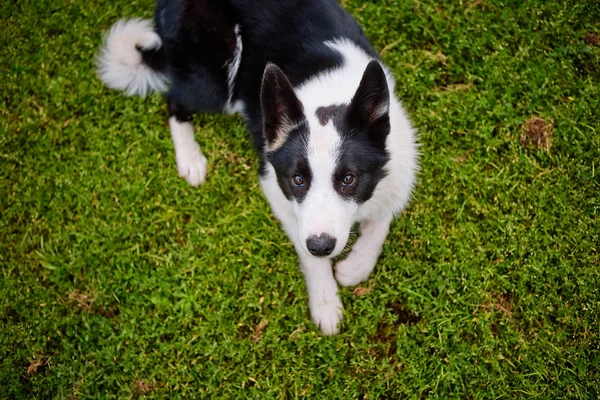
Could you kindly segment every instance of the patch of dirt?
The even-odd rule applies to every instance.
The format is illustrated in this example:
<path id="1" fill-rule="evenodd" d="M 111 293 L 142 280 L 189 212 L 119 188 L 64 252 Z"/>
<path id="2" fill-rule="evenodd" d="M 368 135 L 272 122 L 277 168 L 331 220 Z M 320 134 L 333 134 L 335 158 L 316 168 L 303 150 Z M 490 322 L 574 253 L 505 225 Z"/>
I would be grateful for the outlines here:
<path id="1" fill-rule="evenodd" d="M 362 286 L 356 287 L 353 291 L 353 295 L 357 297 L 358 297 L 371 293 L 373 289 L 374 285 L 374 280 L 371 280 L 368 285 L 367 287 L 360 287 Z"/>
<path id="2" fill-rule="evenodd" d="M 474 83 L 470 82 L 466 84 L 448 84 L 450 85 L 436 87 L 435 91 L 438 92 L 454 92 L 469 89 L 473 87 L 473 84 Z"/>
<path id="3" fill-rule="evenodd" d="M 585 32 L 584 36 L 584 40 L 587 45 L 593 47 L 600 46 L 600 37 L 597 35 L 593 33 L 589 32 Z"/>
<path id="4" fill-rule="evenodd" d="M 395 299 L 387 304 L 388 311 L 396 318 L 390 318 L 389 316 L 385 316 L 379 321 L 376 333 L 370 338 L 374 342 L 382 345 L 372 350 L 375 358 L 380 359 L 394 356 L 396 352 L 396 342 L 398 329 L 402 325 L 412 325 L 418 323 L 422 318 L 410 312 L 403 304 Z"/>
<path id="5" fill-rule="evenodd" d="M 437 53 L 433 53 L 427 52 L 427 54 L 431 60 L 441 63 L 445 68 L 448 64 L 447 62 L 448 58 L 441 52 L 439 50 Z"/>
<path id="6" fill-rule="evenodd" d="M 475 0 L 468 4 L 464 12 L 466 14 L 472 9 L 475 7 L 479 6 L 483 1 L 484 0 Z"/>
<path id="7" fill-rule="evenodd" d="M 69 300 L 77 306 L 81 310 L 88 313 L 92 313 L 93 305 L 95 301 L 95 295 L 91 292 L 87 293 L 83 293 L 77 289 L 68 295 Z"/>
<path id="8" fill-rule="evenodd" d="M 27 367 L 27 376 L 31 376 L 38 373 L 39 370 L 49 367 L 51 365 L 50 360 L 50 359 L 43 356 L 36 356 L 34 355 L 32 359 L 29 360 L 29 364 Z"/>
<path id="9" fill-rule="evenodd" d="M 143 380 L 136 380 L 135 384 L 134 385 L 134 391 L 138 394 L 142 395 L 146 394 L 155 390 L 155 385 L 151 382 L 147 382 Z"/>
<path id="10" fill-rule="evenodd" d="M 468 160 L 469 159 L 469 155 L 473 152 L 473 149 L 468 149 L 463 155 L 457 156 L 453 159 L 454 161 L 458 163 L 462 163 Z"/>
<path id="11" fill-rule="evenodd" d="M 72 386 L 71 393 L 67 398 L 67 400 L 75 400 L 79 399 L 80 395 L 80 389 L 83 383 L 83 378 L 79 377 Z"/>
<path id="12" fill-rule="evenodd" d="M 254 334 L 252 335 L 252 339 L 254 343 L 257 343 L 261 338 L 268 324 L 268 321 L 263 319 L 258 323 L 254 329 Z"/>
<path id="13" fill-rule="evenodd" d="M 16 310 L 8 306 L 4 311 L 3 315 L 0 315 L 0 324 L 11 324 L 15 325 L 20 323 L 24 320 L 20 313 Z"/>
<path id="14" fill-rule="evenodd" d="M 501 327 L 503 324 L 503 318 L 510 323 L 514 322 L 513 315 L 513 300 L 512 295 L 504 293 L 504 294 L 491 293 L 491 298 L 487 302 L 480 306 L 482 308 L 487 312 L 494 312 L 498 313 L 503 317 L 495 317 L 490 319 L 490 327 L 493 334 L 496 335 L 500 334 Z"/>
<path id="15" fill-rule="evenodd" d="M 548 121 L 536 116 L 532 116 L 526 121 L 520 136 L 520 142 L 525 146 L 533 145 L 537 148 L 550 152 L 552 141 L 553 123 L 552 121 Z"/>
<path id="16" fill-rule="evenodd" d="M 381 343 L 391 343 L 396 339 L 397 327 L 386 318 L 384 316 L 379 322 L 377 326 L 377 330 L 374 336 L 372 337 L 373 341 Z"/>
<path id="17" fill-rule="evenodd" d="M 105 317 L 110 319 L 115 317 L 119 315 L 120 311 L 118 307 L 116 305 L 112 305 L 108 307 L 102 306 L 98 306 L 94 311 L 95 314 L 101 315 Z"/>
<path id="18" fill-rule="evenodd" d="M 413 325 L 421 321 L 421 317 L 410 312 L 403 304 L 396 300 L 394 300 L 388 303 L 387 308 L 397 317 L 396 326 L 403 325 Z"/>
<path id="19" fill-rule="evenodd" d="M 470 333 L 463 330 L 460 333 L 460 340 L 465 342 L 471 345 L 475 343 L 476 343 L 476 336 Z"/>
<path id="20" fill-rule="evenodd" d="M 237 337 L 243 339 L 241 338 L 246 338 L 253 335 L 253 331 L 251 327 L 241 322 L 239 322 L 237 327 L 236 332 Z"/>
<path id="21" fill-rule="evenodd" d="M 483 305 L 483 309 L 495 310 L 501 313 L 509 319 L 513 319 L 513 309 L 512 296 L 509 294 L 501 294 L 492 293 L 491 298 L 487 303 Z"/>
<path id="22" fill-rule="evenodd" d="M 80 291 L 78 288 L 68 294 L 68 301 L 66 305 L 75 306 L 83 312 L 90 314 L 94 314 L 103 316 L 107 318 L 113 318 L 119 314 L 119 310 L 117 305 L 104 306 L 104 305 L 95 306 L 95 301 L 97 300 L 97 296 L 91 291 L 85 293 Z M 66 302 L 60 301 L 64 304 Z"/>

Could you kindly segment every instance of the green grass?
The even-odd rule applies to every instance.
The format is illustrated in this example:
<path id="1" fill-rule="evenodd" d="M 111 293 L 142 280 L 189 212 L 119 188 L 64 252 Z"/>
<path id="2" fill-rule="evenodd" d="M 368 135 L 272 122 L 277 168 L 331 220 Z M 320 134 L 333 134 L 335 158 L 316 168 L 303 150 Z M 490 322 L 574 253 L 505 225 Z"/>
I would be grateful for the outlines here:
<path id="1" fill-rule="evenodd" d="M 241 119 L 205 114 L 195 118 L 198 139 L 211 164 L 207 184 L 196 190 L 178 177 L 162 99 L 156 95 L 144 100 L 108 90 L 96 79 L 93 60 L 103 31 L 121 16 L 151 17 L 153 1 L 18 0 L 0 4 L 0 399 L 168 398 L 492 398 L 597 399 L 600 394 L 600 47 L 592 38 L 600 35 L 600 6 L 595 1 L 483 1 L 425 0 L 345 1 L 345 7 L 355 15 L 398 79 L 397 91 L 418 128 L 423 156 L 418 188 L 410 207 L 393 225 L 378 266 L 362 293 L 341 289 L 346 315 L 339 337 L 323 337 L 309 321 L 305 289 L 294 250 L 268 209 L 257 180 L 258 162 Z M 521 144 L 527 120 L 534 115 L 553 125 L 551 151 Z"/>

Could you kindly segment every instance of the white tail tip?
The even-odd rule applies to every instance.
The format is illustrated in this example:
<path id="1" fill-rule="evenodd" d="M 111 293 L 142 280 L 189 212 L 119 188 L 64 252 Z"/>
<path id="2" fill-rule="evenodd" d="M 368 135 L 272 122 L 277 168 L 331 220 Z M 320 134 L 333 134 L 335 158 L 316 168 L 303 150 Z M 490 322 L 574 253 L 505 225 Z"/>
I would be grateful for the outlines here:
<path id="1" fill-rule="evenodd" d="M 101 80 L 110 88 L 124 91 L 128 96 L 137 95 L 144 97 L 151 91 L 165 92 L 169 83 L 165 75 L 152 69 L 143 62 L 142 55 L 138 48 L 145 50 L 159 49 L 162 45 L 161 37 L 154 31 L 151 20 L 131 19 L 129 20 L 120 20 L 112 26 L 106 37 L 97 60 L 98 73 Z"/>

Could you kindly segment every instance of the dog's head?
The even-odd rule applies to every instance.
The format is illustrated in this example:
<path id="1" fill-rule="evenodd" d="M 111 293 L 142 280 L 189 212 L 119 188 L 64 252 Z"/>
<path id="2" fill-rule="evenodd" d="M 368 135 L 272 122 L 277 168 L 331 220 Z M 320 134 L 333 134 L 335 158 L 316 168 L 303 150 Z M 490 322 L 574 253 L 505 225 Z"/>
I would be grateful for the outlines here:
<path id="1" fill-rule="evenodd" d="M 366 68 L 356 92 L 348 104 L 333 104 L 310 109 L 299 100 L 286 76 L 277 66 L 270 64 L 266 67 L 263 78 L 261 96 L 264 126 L 263 131 L 267 160 L 274 168 L 281 191 L 292 203 L 298 225 L 298 237 L 305 251 L 315 256 L 336 257 L 347 244 L 351 228 L 357 218 L 359 206 L 371 198 L 377 184 L 385 175 L 384 166 L 387 162 L 386 139 L 390 130 L 389 107 L 390 101 L 385 73 L 378 61 L 372 61 Z"/>

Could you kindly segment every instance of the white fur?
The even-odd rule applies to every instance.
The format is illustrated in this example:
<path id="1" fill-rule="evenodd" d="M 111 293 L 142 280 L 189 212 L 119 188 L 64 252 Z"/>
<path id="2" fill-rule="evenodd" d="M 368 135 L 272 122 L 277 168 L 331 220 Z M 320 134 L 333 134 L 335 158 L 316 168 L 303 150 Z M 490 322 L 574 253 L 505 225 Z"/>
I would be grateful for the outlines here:
<path id="1" fill-rule="evenodd" d="M 243 116 L 245 115 L 245 112 L 246 108 L 245 103 L 241 100 L 237 99 L 239 100 L 236 100 L 232 103 L 228 102 L 226 103 L 223 111 L 225 114 L 232 115 L 237 113 Z"/>
<path id="2" fill-rule="evenodd" d="M 170 127 L 176 155 L 176 159 L 179 176 L 185 179 L 193 186 L 200 186 L 205 180 L 207 168 L 207 159 L 202 153 L 200 147 L 196 141 L 194 136 L 194 132 L 192 124 L 188 122 L 179 122 L 174 116 L 169 119 Z"/>
<path id="3" fill-rule="evenodd" d="M 142 62 L 142 57 L 136 46 L 140 47 L 145 50 L 158 49 L 162 46 L 162 42 L 158 34 L 154 31 L 150 20 L 132 19 L 117 21 L 111 28 L 106 37 L 97 60 L 98 70 L 100 78 L 109 88 L 125 91 L 128 96 L 137 95 L 144 97 L 151 91 L 165 92 L 167 88 L 167 80 L 166 76 L 153 70 Z"/>
<path id="4" fill-rule="evenodd" d="M 335 265 L 336 279 L 342 286 L 354 286 L 367 279 L 373 269 L 382 250 L 383 245 L 389 231 L 389 227 L 392 219 L 390 214 L 389 218 L 382 220 L 366 220 L 361 221 L 361 235 L 353 246 L 351 251 L 344 260 L 340 261 Z"/>
<path id="5" fill-rule="evenodd" d="M 228 94 L 228 98 L 223 111 L 227 114 L 231 114 L 236 113 L 235 104 L 231 104 L 235 82 L 237 74 L 241 61 L 243 46 L 240 24 L 236 24 L 234 28 L 234 32 L 236 36 L 236 48 L 232 59 L 226 63 L 225 67 L 227 68 L 228 72 L 227 76 Z"/>
<path id="6" fill-rule="evenodd" d="M 261 179 L 261 185 L 274 213 L 280 220 L 284 229 L 295 247 L 300 259 L 300 267 L 305 277 L 312 319 L 326 335 L 336 334 L 343 315 L 343 308 L 337 293 L 337 285 L 333 276 L 330 258 L 339 254 L 346 245 L 353 222 L 361 222 L 361 235 L 346 258 L 335 265 L 336 279 L 342 286 L 352 286 L 366 280 L 373 269 L 381 252 L 393 217 L 404 209 L 408 202 L 415 183 L 418 155 L 415 133 L 399 101 L 394 95 L 395 82 L 390 72 L 384 66 L 390 94 L 389 111 L 391 129 L 386 141 L 386 148 L 391 158 L 384 167 L 387 174 L 378 184 L 371 198 L 361 205 L 341 198 L 333 188 L 332 177 L 341 140 L 331 121 L 322 127 L 316 117 L 317 107 L 339 104 L 349 104 L 357 89 L 367 65 L 373 59 L 350 40 L 340 39 L 326 44 L 341 54 L 345 61 L 342 67 L 315 76 L 296 89 L 296 95 L 302 103 L 311 133 L 307 148 L 309 164 L 313 173 L 311 186 L 302 203 L 287 200 L 279 188 L 273 167 L 268 163 L 266 173 Z M 314 257 L 307 250 L 306 241 L 309 235 L 326 233 L 337 239 L 336 246 L 329 258 Z M 381 112 L 387 111 L 382 107 Z"/>

